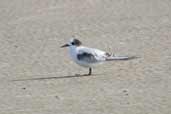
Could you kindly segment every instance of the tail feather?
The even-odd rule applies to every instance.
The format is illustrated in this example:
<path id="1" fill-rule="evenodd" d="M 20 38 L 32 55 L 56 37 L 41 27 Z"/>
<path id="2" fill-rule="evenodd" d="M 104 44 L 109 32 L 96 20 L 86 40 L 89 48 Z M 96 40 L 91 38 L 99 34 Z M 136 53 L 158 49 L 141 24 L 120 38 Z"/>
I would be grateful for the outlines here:
<path id="1" fill-rule="evenodd" d="M 140 57 L 132 56 L 131 57 L 125 56 L 110 56 L 106 58 L 106 61 L 110 61 L 119 60 L 130 60 L 139 58 Z"/>

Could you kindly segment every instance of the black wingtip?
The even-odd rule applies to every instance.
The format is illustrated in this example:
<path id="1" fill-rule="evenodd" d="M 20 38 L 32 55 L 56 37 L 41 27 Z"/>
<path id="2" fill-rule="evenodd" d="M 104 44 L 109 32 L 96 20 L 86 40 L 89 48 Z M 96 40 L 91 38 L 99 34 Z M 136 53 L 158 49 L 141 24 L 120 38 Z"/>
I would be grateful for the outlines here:
<path id="1" fill-rule="evenodd" d="M 130 56 L 132 57 L 128 57 L 126 60 L 139 59 L 141 57 L 135 56 Z"/>

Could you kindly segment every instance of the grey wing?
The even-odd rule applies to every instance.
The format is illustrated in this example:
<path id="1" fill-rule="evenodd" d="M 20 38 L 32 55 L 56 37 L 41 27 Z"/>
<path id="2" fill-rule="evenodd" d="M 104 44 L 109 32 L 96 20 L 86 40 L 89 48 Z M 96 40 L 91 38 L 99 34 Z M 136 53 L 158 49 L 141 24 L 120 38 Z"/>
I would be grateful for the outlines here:
<path id="1" fill-rule="evenodd" d="M 95 53 L 92 52 L 88 50 L 80 50 L 78 54 L 77 55 L 77 59 L 80 61 L 88 63 L 96 63 L 97 61 Z"/>

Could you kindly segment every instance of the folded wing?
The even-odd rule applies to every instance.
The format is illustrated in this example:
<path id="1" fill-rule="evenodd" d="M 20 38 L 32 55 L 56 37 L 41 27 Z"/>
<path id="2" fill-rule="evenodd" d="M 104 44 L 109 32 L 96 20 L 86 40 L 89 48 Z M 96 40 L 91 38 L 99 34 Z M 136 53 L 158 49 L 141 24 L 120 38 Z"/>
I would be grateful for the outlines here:
<path id="1" fill-rule="evenodd" d="M 81 47 L 81 49 L 80 47 L 78 51 L 77 49 L 78 53 L 77 51 L 78 55 L 77 53 L 77 59 L 84 62 L 89 63 L 96 63 L 102 61 L 104 61 L 106 56 L 105 54 L 106 53 L 100 50 L 89 48 L 85 47 Z"/>

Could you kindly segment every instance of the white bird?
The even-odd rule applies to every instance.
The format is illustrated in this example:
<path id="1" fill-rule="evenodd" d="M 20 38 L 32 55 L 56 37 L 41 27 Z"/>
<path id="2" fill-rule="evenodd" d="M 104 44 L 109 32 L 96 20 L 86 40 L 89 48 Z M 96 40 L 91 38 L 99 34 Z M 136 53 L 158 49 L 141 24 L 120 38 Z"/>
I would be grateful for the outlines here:
<path id="1" fill-rule="evenodd" d="M 73 61 L 79 65 L 85 67 L 89 68 L 89 73 L 84 75 L 91 75 L 92 73 L 92 68 L 95 64 L 100 63 L 107 61 L 122 60 L 128 60 L 136 58 L 137 57 L 131 56 L 133 57 L 121 56 L 115 56 L 108 53 L 100 50 L 98 49 L 91 48 L 83 46 L 82 45 L 81 41 L 80 41 L 77 39 L 71 39 L 69 43 L 66 44 L 61 46 L 61 48 L 68 47 L 69 47 L 69 49 L 70 55 Z"/>

